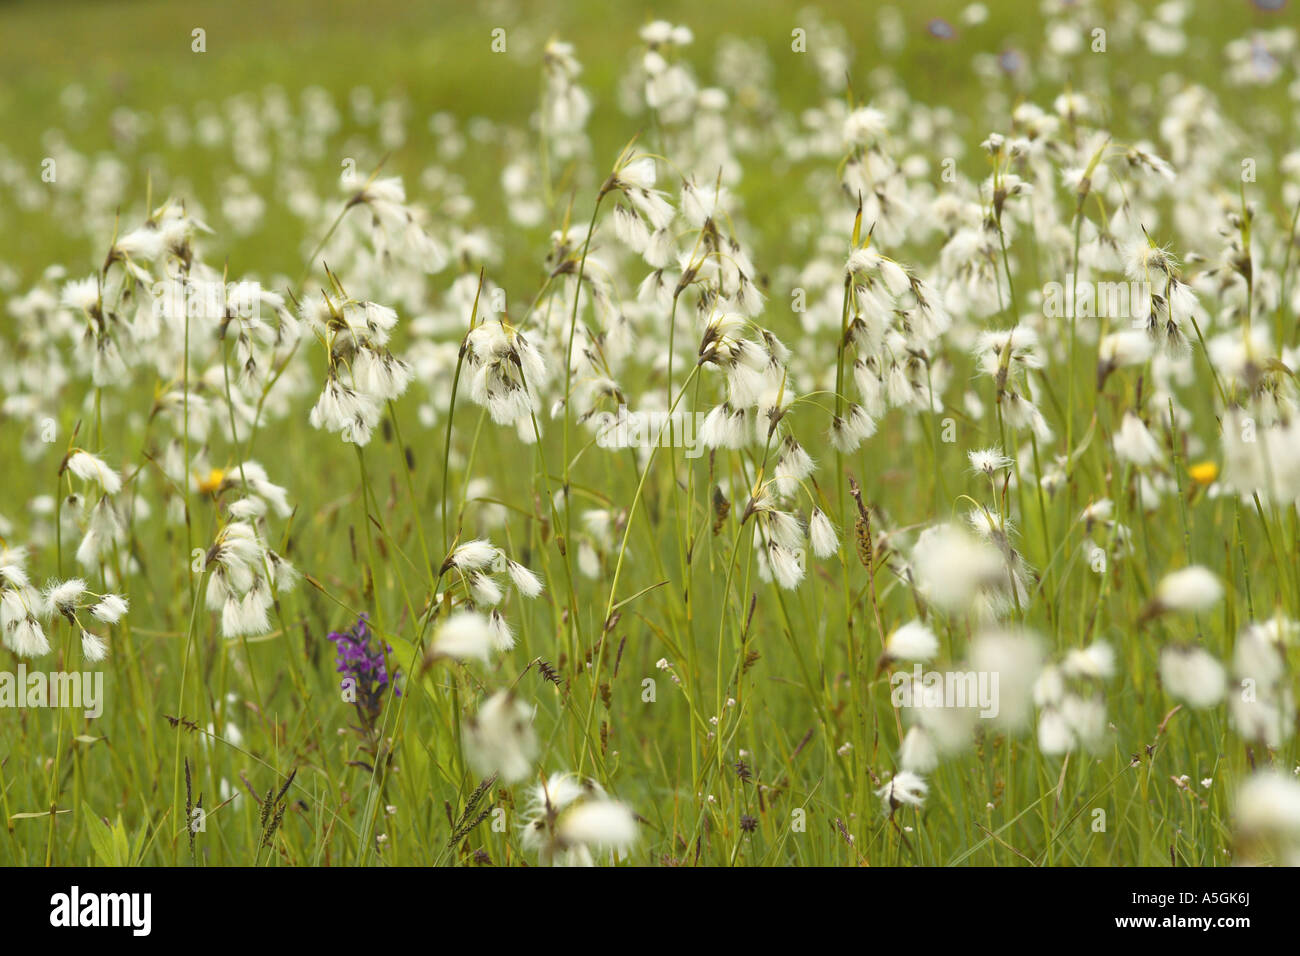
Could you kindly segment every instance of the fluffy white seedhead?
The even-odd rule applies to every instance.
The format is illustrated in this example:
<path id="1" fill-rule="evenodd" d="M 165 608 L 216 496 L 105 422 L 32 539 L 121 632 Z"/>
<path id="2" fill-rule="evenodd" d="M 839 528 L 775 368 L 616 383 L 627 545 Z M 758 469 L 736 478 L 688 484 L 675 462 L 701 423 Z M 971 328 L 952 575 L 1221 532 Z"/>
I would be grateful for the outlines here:
<path id="1" fill-rule="evenodd" d="M 885 653 L 892 659 L 901 660 L 926 661 L 932 659 L 939 651 L 939 642 L 932 630 L 919 620 L 912 620 L 902 625 L 891 633 L 885 642 Z"/>
<path id="2" fill-rule="evenodd" d="M 968 451 L 968 458 L 972 471 L 991 478 L 1000 471 L 1013 465 L 1012 460 L 1002 454 L 1000 449 L 993 447 L 986 449 Z"/>
<path id="3" fill-rule="evenodd" d="M 524 846 L 537 853 L 541 865 L 569 865 L 590 866 L 595 864 L 594 851 L 624 852 L 637 840 L 638 830 L 635 816 L 626 805 L 607 796 L 601 787 L 593 781 L 568 773 L 555 773 L 533 789 L 532 798 L 524 817 L 521 833 Z"/>
<path id="4" fill-rule="evenodd" d="M 1218 660 L 1202 648 L 1169 646 L 1162 651 L 1160 658 L 1160 672 L 1162 685 L 1170 695 L 1197 709 L 1212 707 L 1222 700 L 1226 690 L 1226 672 Z"/>
<path id="5" fill-rule="evenodd" d="M 899 760 L 903 770 L 917 775 L 921 775 L 932 772 L 939 764 L 939 754 L 930 735 L 923 727 L 918 725 L 910 728 L 904 737 L 900 749 Z"/>
<path id="6" fill-rule="evenodd" d="M 1234 812 L 1236 843 L 1244 862 L 1300 866 L 1300 782 L 1293 776 L 1274 770 L 1261 770 L 1248 777 L 1237 792 Z"/>
<path id="7" fill-rule="evenodd" d="M 499 550 L 486 539 L 474 539 L 458 545 L 445 560 L 442 571 L 455 569 L 463 573 L 479 571 L 492 566 L 498 560 Z"/>
<path id="8" fill-rule="evenodd" d="M 84 657 L 87 662 L 97 663 L 105 659 L 107 655 L 107 646 L 102 638 L 84 629 L 81 633 L 81 644 Z"/>
<path id="9" fill-rule="evenodd" d="M 75 611 L 82 597 L 87 591 L 86 583 L 82 579 L 76 578 L 49 585 L 44 593 L 47 617 L 57 614 L 68 615 Z"/>
<path id="10" fill-rule="evenodd" d="M 502 690 L 489 697 L 474 716 L 465 722 L 463 729 L 466 754 L 474 771 L 484 778 L 496 773 L 504 784 L 513 784 L 525 779 L 531 772 L 538 750 L 537 738 L 533 728 L 533 709 L 510 692 Z"/>
<path id="11" fill-rule="evenodd" d="M 1101 679 L 1108 679 L 1115 674 L 1115 652 L 1108 643 L 1099 640 L 1084 648 L 1071 650 L 1067 655 L 1062 665 L 1062 671 L 1068 676 Z"/>
<path id="12" fill-rule="evenodd" d="M 488 663 L 492 651 L 501 644 L 499 628 L 485 615 L 475 611 L 454 611 L 437 629 L 432 644 L 433 656 L 444 656 L 463 660 L 474 659 Z"/>
<path id="13" fill-rule="evenodd" d="M 1171 573 L 1162 578 L 1156 589 L 1155 602 L 1161 610 L 1197 612 L 1206 610 L 1218 603 L 1224 595 L 1223 586 L 1218 577 L 1202 566 L 1195 565 Z"/>
<path id="14" fill-rule="evenodd" d="M 809 538 L 814 553 L 818 558 L 825 559 L 832 557 L 838 550 L 839 544 L 837 533 L 828 516 L 819 509 L 814 509 L 809 521 Z"/>
<path id="15" fill-rule="evenodd" d="M 81 479 L 93 482 L 101 487 L 104 493 L 111 495 L 116 494 L 121 489 L 121 477 L 100 458 L 85 451 L 77 451 L 70 456 L 67 463 L 68 470 Z"/>
<path id="16" fill-rule="evenodd" d="M 989 629 L 979 632 L 972 638 L 968 658 L 969 670 L 983 676 L 992 695 L 989 709 L 980 713 L 996 726 L 1012 730 L 1019 730 L 1028 724 L 1033 715 L 1033 693 L 1043 667 L 1043 642 L 1039 636 L 1027 630 Z"/>
<path id="17" fill-rule="evenodd" d="M 877 796 L 881 799 L 885 810 L 891 814 L 901 807 L 910 806 L 918 808 L 922 807 L 928 792 L 928 785 L 918 774 L 903 769 L 882 787 L 875 791 Z"/>
<path id="18" fill-rule="evenodd" d="M 946 611 L 957 613 L 969 610 L 984 590 L 1001 588 L 1007 585 L 1007 573 L 1005 561 L 995 546 L 977 538 L 953 524 L 940 524 L 926 529 L 920 534 L 913 549 L 911 565 L 914 583 L 923 597 Z"/>
<path id="19" fill-rule="evenodd" d="M 539 577 L 533 572 L 521 564 L 512 560 L 508 560 L 506 565 L 508 574 L 515 587 L 524 597 L 533 598 L 537 597 L 543 589 L 543 585 Z"/>
<path id="20" fill-rule="evenodd" d="M 1122 461 L 1140 468 L 1157 464 L 1163 460 L 1163 452 L 1158 442 L 1138 417 L 1133 412 L 1127 412 L 1113 440 L 1113 447 L 1118 458 Z"/>

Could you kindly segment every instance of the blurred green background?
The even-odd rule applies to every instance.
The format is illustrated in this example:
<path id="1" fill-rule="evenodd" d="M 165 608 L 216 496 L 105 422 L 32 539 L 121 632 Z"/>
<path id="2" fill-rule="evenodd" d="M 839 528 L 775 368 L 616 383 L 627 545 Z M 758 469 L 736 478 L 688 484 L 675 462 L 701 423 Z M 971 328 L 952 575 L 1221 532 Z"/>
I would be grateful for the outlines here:
<path id="1" fill-rule="evenodd" d="M 228 148 L 170 155 L 157 129 L 158 112 L 168 107 L 221 114 L 228 98 L 278 85 L 296 107 L 301 89 L 316 85 L 329 91 L 344 117 L 343 139 L 356 132 L 381 156 L 373 128 L 356 130 L 348 106 L 349 91 L 364 85 L 378 101 L 395 94 L 406 103 L 407 142 L 386 161 L 385 174 L 403 174 L 413 198 L 419 200 L 418 174 L 437 159 L 428 118 L 439 111 L 525 129 L 538 98 L 541 48 L 552 35 L 573 43 L 595 106 L 588 128 L 598 169 L 609 163 L 642 122 L 624 115 L 615 100 L 619 80 L 639 46 L 637 28 L 655 17 L 688 24 L 697 38 L 686 52 L 704 86 L 716 81 L 717 40 L 724 34 L 759 41 L 772 59 L 771 86 L 782 106 L 796 110 L 818 103 L 822 88 L 810 58 L 790 55 L 791 29 L 822 23 L 840 26 L 854 51 L 849 80 L 861 100 L 873 95 L 872 71 L 885 65 L 899 74 L 911 99 L 952 108 L 971 148 L 1005 118 L 984 115 L 985 85 L 972 66 L 976 55 L 1042 49 L 1046 18 L 1039 2 L 992 2 L 978 26 L 963 21 L 964 0 L 909 0 L 903 3 L 820 1 L 809 5 L 766 0 L 718 4 L 634 0 L 613 5 L 596 1 L 464 3 L 375 0 L 352 2 L 224 0 L 107 2 L 100 0 L 0 2 L 0 148 L 37 180 L 51 130 L 86 155 L 108 152 L 123 161 L 142 212 L 145 175 L 154 174 L 157 195 L 181 180 L 199 201 L 213 201 L 215 183 L 235 171 Z M 1195 80 L 1213 87 L 1225 39 L 1245 33 L 1251 24 L 1277 27 L 1295 14 L 1261 14 L 1246 0 L 1197 4 L 1186 57 L 1167 61 L 1172 70 L 1197 65 Z M 103 253 L 10 209 L 0 199 L 0 259 L 29 281 L 49 262 L 90 265 Z M 507 158 L 497 146 L 471 146 L 469 154 L 447 165 L 465 178 L 480 207 L 475 222 L 503 223 L 493 187 Z M 301 263 L 300 235 L 278 227 L 274 212 L 257 235 L 239 245 L 240 267 L 294 272 Z M 1091 78 L 1102 76 L 1123 97 L 1129 53 L 1111 53 L 1107 63 L 1085 52 L 1074 59 Z M 1006 82 L 1006 103 L 1023 94 L 1047 105 L 1062 84 L 1038 79 L 1037 63 Z M 750 176 L 740 192 L 745 201 L 770 209 L 784 198 L 780 177 Z M 1157 113 L 1135 106 L 1127 116 L 1112 117 L 1115 134 L 1154 139 Z M 114 113 L 123 107 L 150 118 L 137 144 L 114 135 Z M 883 8 L 894 10 L 904 28 L 902 49 L 884 49 L 879 36 Z M 1098 21 L 1122 31 L 1116 2 L 1094 3 Z M 934 18 L 945 18 L 954 36 L 940 40 L 926 28 Z M 1260 130 L 1277 152 L 1287 147 L 1285 130 Z M 507 54 L 491 52 L 491 30 L 506 29 Z M 206 30 L 206 53 L 192 53 L 192 30 Z M 1133 37 L 1112 36 L 1112 47 L 1133 49 Z M 266 195 L 268 182 L 253 182 L 254 190 Z M 329 156 L 329 173 L 337 173 L 337 157 Z"/>

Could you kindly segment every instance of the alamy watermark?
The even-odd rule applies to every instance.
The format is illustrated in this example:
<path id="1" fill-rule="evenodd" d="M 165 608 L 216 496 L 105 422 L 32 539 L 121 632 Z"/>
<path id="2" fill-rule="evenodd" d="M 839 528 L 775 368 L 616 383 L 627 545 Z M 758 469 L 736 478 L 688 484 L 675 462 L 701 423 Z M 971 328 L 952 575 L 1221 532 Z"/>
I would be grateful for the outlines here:
<path id="1" fill-rule="evenodd" d="M 261 320 L 261 308 L 266 295 L 258 283 L 246 281 L 228 282 L 188 278 L 182 281 L 171 279 L 157 281 L 149 290 L 153 301 L 153 314 L 158 318 L 183 318 L 216 320 L 226 318 L 237 319 L 246 325 L 255 325 Z"/>
<path id="2" fill-rule="evenodd" d="M 1064 283 L 1049 281 L 1043 286 L 1043 311 L 1046 318 L 1116 318 L 1129 319 L 1145 324 L 1150 314 L 1153 289 L 1151 283 L 1146 281 L 1113 282 L 1077 280 L 1071 272 Z"/>
<path id="3" fill-rule="evenodd" d="M 618 449 L 623 448 L 682 447 L 686 458 L 693 459 L 703 454 L 704 448 L 699 439 L 699 431 L 705 417 L 704 413 L 655 411 L 640 412 L 629 411 L 626 405 L 620 405 L 617 414 L 606 414 L 598 426 L 596 440 L 598 447 Z"/>
<path id="4" fill-rule="evenodd" d="M 892 704 L 897 708 L 955 709 L 978 708 L 980 718 L 995 719 L 999 712 L 999 674 L 995 671 L 925 671 L 920 663 L 915 663 L 911 673 L 896 670 L 890 678 Z"/>
<path id="5" fill-rule="evenodd" d="M 51 927 L 62 928 L 90 927 L 94 928 L 117 927 L 129 928 L 136 937 L 148 936 L 151 931 L 152 894 L 147 892 L 81 892 L 79 885 L 72 885 L 68 892 L 53 894 L 50 899 L 51 910 L 49 920 Z"/>
<path id="6" fill-rule="evenodd" d="M 97 719 L 103 713 L 103 671 L 74 671 L 28 672 L 24 663 L 20 663 L 16 672 L 0 671 L 0 708 L 65 708 L 81 709 L 87 719 Z"/>

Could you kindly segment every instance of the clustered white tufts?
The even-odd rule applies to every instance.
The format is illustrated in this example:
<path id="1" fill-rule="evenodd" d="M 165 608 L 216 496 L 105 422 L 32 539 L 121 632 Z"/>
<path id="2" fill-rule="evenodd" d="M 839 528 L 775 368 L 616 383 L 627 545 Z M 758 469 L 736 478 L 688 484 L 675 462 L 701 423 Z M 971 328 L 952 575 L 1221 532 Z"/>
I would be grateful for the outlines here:
<path id="1" fill-rule="evenodd" d="M 78 639 L 84 661 L 97 664 L 108 655 L 108 646 L 103 636 L 90 630 L 94 622 L 110 626 L 118 624 L 128 611 L 128 601 L 120 595 L 112 593 L 95 593 L 82 578 L 52 580 L 40 591 L 31 584 L 25 568 L 25 555 L 20 551 L 0 547 L 0 642 L 19 657 L 32 658 L 48 655 L 52 649 L 46 629 L 56 619 L 64 620 Z"/>
<path id="2" fill-rule="evenodd" d="M 635 815 L 626 805 L 609 797 L 597 782 L 569 773 L 555 773 L 535 786 L 521 825 L 521 837 L 525 847 L 538 855 L 539 862 L 545 866 L 593 866 L 598 852 L 606 851 L 613 857 L 626 850 L 636 841 L 638 828 Z"/>

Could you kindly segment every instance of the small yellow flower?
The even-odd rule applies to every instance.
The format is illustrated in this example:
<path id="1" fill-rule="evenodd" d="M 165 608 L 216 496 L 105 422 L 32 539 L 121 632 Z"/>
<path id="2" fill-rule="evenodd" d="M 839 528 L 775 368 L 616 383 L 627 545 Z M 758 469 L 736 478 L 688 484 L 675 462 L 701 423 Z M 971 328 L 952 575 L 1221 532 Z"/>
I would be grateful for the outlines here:
<path id="1" fill-rule="evenodd" d="M 225 470 L 213 468 L 209 472 L 206 477 L 199 477 L 198 482 L 199 491 L 206 494 L 215 493 L 221 486 L 224 479 Z"/>
<path id="2" fill-rule="evenodd" d="M 1188 474 L 1196 484 L 1208 486 L 1218 477 L 1218 465 L 1212 461 L 1205 461 L 1188 466 Z"/>

